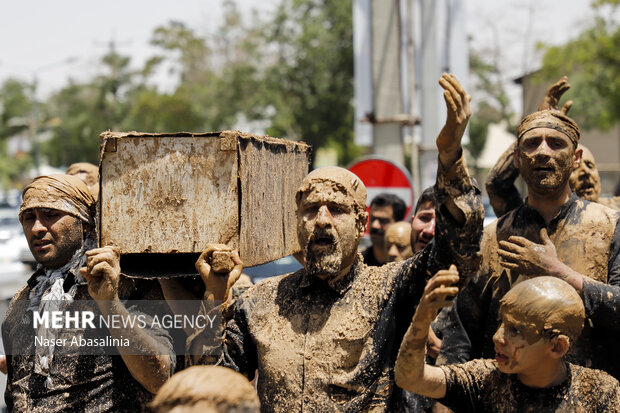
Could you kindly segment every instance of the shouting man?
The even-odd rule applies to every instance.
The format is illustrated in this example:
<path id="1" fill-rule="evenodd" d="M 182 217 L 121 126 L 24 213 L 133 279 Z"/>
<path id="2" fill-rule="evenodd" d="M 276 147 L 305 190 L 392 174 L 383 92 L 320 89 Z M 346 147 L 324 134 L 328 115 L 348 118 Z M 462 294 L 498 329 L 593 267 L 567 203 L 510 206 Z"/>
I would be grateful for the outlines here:
<path id="1" fill-rule="evenodd" d="M 366 190 L 360 179 L 345 169 L 334 167 L 319 168 L 305 177 L 296 193 L 298 237 L 303 253 L 304 268 L 292 274 L 268 279 L 250 289 L 235 301 L 230 301 L 230 287 L 240 272 L 241 262 L 236 258 L 237 268 L 229 274 L 213 274 L 208 263 L 209 254 L 218 248 L 209 246 L 196 264 L 206 285 L 205 300 L 224 300 L 225 320 L 222 342 L 208 341 L 208 331 L 197 331 L 189 340 L 193 354 L 202 354 L 201 363 L 219 363 L 237 370 L 251 378 L 259 371 L 258 390 L 262 412 L 322 411 L 373 412 L 403 411 L 404 395 L 394 384 L 393 369 L 399 345 L 424 288 L 425 282 L 438 268 L 448 268 L 451 259 L 468 271 L 476 260 L 483 212 L 478 190 L 472 183 L 462 158 L 461 139 L 470 115 L 469 97 L 453 75 L 444 75 L 440 81 L 448 109 L 447 121 L 438 138 L 439 164 L 436 187 L 437 211 L 437 229 L 434 245 L 412 258 L 380 267 L 367 267 L 357 249 L 367 223 Z"/>

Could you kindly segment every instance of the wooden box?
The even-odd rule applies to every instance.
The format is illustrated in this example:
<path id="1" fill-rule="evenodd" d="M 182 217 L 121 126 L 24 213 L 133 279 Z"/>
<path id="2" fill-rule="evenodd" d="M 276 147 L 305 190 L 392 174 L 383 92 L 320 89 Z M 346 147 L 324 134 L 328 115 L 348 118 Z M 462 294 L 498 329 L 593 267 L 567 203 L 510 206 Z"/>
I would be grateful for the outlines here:
<path id="1" fill-rule="evenodd" d="M 121 266 L 124 273 L 137 276 L 165 276 L 197 273 L 193 267 L 196 258 L 208 243 L 222 243 L 237 248 L 246 267 L 262 264 L 299 251 L 296 232 L 295 191 L 308 170 L 310 147 L 303 143 L 263 136 L 256 136 L 235 131 L 223 132 L 194 134 L 190 133 L 158 134 L 132 132 L 126 133 L 101 133 L 99 237 L 101 245 L 114 245 L 121 249 Z"/>

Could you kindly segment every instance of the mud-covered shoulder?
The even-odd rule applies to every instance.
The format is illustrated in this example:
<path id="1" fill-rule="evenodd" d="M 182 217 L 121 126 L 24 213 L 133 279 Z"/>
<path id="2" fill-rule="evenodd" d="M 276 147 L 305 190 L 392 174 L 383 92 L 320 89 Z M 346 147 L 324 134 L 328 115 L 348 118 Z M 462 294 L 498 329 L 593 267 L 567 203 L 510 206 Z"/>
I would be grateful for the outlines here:
<path id="1" fill-rule="evenodd" d="M 286 288 L 293 288 L 300 283 L 304 272 L 303 268 L 295 272 L 267 278 L 262 280 L 256 284 L 251 286 L 241 293 L 237 301 L 245 301 L 250 300 L 254 302 L 263 299 L 268 300 L 276 294 L 278 289 L 282 286 Z"/>
<path id="2" fill-rule="evenodd" d="M 609 404 L 604 407 L 620 409 L 620 405 L 615 404 L 618 400 L 618 396 L 620 392 L 620 386 L 617 380 L 609 374 L 601 370 L 592 369 L 572 364 L 569 364 L 571 372 L 571 378 L 572 394 L 581 396 L 584 405 L 590 407 L 594 406 L 598 403 Z M 614 404 L 611 404 L 612 400 Z"/>

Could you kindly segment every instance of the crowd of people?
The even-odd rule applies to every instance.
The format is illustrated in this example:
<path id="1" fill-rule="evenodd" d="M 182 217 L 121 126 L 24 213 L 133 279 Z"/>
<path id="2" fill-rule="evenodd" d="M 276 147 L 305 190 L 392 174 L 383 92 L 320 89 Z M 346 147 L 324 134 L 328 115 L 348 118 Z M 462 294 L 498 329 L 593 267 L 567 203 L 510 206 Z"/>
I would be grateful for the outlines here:
<path id="1" fill-rule="evenodd" d="M 78 163 L 65 174 L 38 177 L 24 189 L 19 218 L 38 267 L 26 285 L 14 295 L 1 328 L 6 355 L 0 367 L 8 376 L 5 398 L 9 411 L 30 412 L 308 412 L 542 411 L 620 412 L 620 358 L 614 350 L 620 323 L 620 238 L 618 200 L 600 198 L 600 183 L 592 154 L 579 143 L 580 128 L 567 114 L 570 104 L 558 109 L 559 97 L 569 88 L 565 77 L 549 89 L 540 108 L 519 123 L 516 142 L 500 159 L 487 178 L 487 192 L 500 219 L 482 229 L 484 212 L 479 188 L 469 174 L 460 144 L 471 114 L 470 97 L 454 76 L 445 74 L 440 80 L 448 117 L 437 138 L 438 162 L 436 183 L 421 193 L 408 222 L 404 222 L 406 206 L 398 197 L 384 193 L 371 200 L 368 214 L 366 188 L 360 179 L 345 168 L 325 167 L 309 172 L 295 194 L 300 271 L 267 279 L 257 284 L 241 282 L 243 265 L 236 251 L 225 245 L 208 244 L 196 262 L 200 289 L 174 278 L 140 279 L 123 276 L 118 248 L 96 245 L 97 168 Z M 84 308 L 106 318 L 142 317 L 150 327 L 119 323 L 95 330 L 71 315 Z M 182 328 L 181 335 L 153 322 L 159 315 L 188 315 L 179 303 L 190 303 L 190 313 L 211 323 Z M 97 342 L 104 333 L 113 343 L 89 350 L 63 344 L 76 337 Z M 60 313 L 57 324 L 41 324 L 43 312 Z M 527 196 L 524 200 L 513 183 L 519 175 L 526 182 Z M 360 241 L 368 228 L 372 245 L 359 253 Z"/>

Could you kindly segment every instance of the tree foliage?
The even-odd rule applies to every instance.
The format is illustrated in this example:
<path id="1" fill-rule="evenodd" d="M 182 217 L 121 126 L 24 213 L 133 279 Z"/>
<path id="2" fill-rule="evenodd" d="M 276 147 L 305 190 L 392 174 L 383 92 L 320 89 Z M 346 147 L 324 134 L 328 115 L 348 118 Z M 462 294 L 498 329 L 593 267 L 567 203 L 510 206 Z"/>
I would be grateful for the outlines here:
<path id="1" fill-rule="evenodd" d="M 490 62 L 474 50 L 470 50 L 470 72 L 473 78 L 473 88 L 471 94 L 477 97 L 472 103 L 474 108 L 469 124 L 469 142 L 466 147 L 473 161 L 473 167 L 478 173 L 478 159 L 482 154 L 486 144 L 489 126 L 502 121 L 506 123 L 509 129 L 513 127 L 511 123 L 513 116 L 509 99 L 503 84 L 499 66 L 495 60 Z"/>
<path id="2" fill-rule="evenodd" d="M 106 130 L 136 130 L 149 132 L 210 131 L 234 128 L 242 122 L 260 121 L 270 135 L 305 141 L 317 149 L 325 146 L 338 149 L 340 163 L 348 163 L 360 153 L 353 143 L 353 106 L 352 0 L 283 0 L 272 15 L 264 17 L 253 11 L 241 11 L 234 0 L 223 0 L 224 17 L 219 27 L 211 28 L 204 34 L 179 22 L 170 22 L 155 29 L 150 42 L 157 50 L 140 69 L 132 68 L 131 59 L 116 50 L 113 43 L 100 60 L 98 76 L 82 81 L 72 81 L 40 105 L 39 131 L 52 132 L 52 138 L 41 145 L 43 155 L 51 165 L 62 167 L 78 161 L 98 162 L 99 133 Z M 4 110 L 0 117 L 0 137 L 15 134 L 5 120 L 22 114 L 29 119 L 32 109 L 27 87 L 6 81 L 0 92 Z M 175 80 L 170 87 L 164 89 L 155 85 L 155 75 L 163 73 Z"/>
<path id="3" fill-rule="evenodd" d="M 544 82 L 548 79 L 568 75 L 571 85 L 571 99 L 575 102 L 571 114 L 584 129 L 598 128 L 607 130 L 620 120 L 620 54 L 618 50 L 620 43 L 620 26 L 617 20 L 611 19 L 607 16 L 614 16 L 614 12 L 620 4 L 619 0 L 597 0 L 593 5 L 598 9 L 606 8 L 595 20 L 594 24 L 572 40 L 560 46 L 541 46 L 545 51 L 542 68 L 537 78 L 539 82 Z"/>

